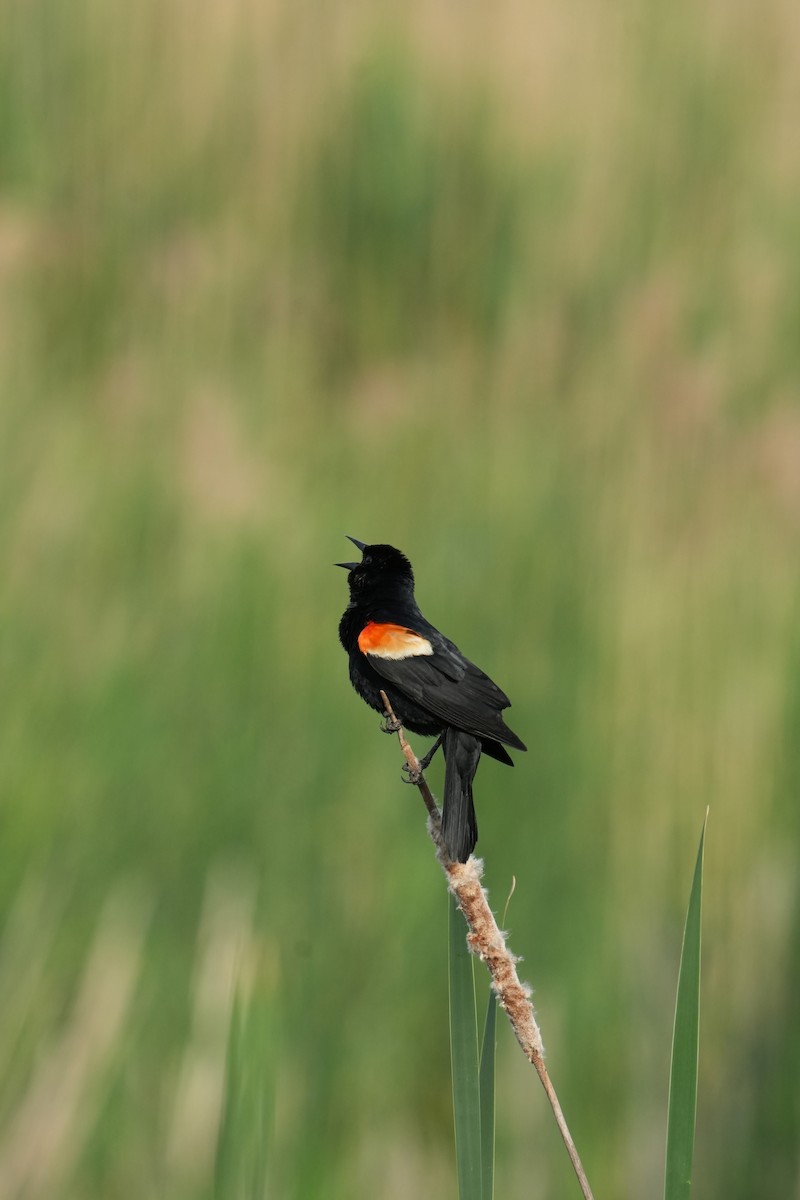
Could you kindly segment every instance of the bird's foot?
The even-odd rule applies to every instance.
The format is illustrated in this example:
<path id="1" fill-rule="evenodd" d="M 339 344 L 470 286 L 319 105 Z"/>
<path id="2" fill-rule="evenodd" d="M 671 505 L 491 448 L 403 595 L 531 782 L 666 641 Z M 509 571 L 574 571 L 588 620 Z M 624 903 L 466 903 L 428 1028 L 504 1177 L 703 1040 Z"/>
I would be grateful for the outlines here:
<path id="1" fill-rule="evenodd" d="M 419 785 L 423 778 L 423 773 L 429 766 L 436 752 L 442 744 L 442 735 L 439 735 L 430 750 L 418 761 L 418 765 L 416 769 L 406 763 L 402 769 L 408 777 L 403 781 L 414 785 Z"/>
<path id="2" fill-rule="evenodd" d="M 394 734 L 399 732 L 402 727 L 402 723 L 394 717 L 387 715 L 386 714 L 383 721 L 381 724 L 381 731 L 387 734 Z"/>
<path id="3" fill-rule="evenodd" d="M 432 746 L 419 762 L 420 771 L 423 771 L 427 769 L 441 745 L 443 740 L 443 735 L 440 734 Z"/>

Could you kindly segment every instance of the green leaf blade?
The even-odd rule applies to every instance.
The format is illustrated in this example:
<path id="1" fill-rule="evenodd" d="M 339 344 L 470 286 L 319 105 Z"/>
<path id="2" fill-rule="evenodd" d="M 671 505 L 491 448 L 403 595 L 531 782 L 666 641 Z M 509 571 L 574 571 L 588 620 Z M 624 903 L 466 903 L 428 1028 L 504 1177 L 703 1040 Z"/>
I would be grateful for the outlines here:
<path id="1" fill-rule="evenodd" d="M 490 988 L 487 1007 L 480 1061 L 479 1076 L 481 1138 L 482 1188 L 483 1200 L 493 1200 L 494 1190 L 495 1126 L 495 1079 L 497 999 L 494 990 Z"/>
<path id="2" fill-rule="evenodd" d="M 229 1028 L 223 1105 L 216 1148 L 213 1200 L 262 1200 L 269 1194 L 268 1179 L 275 1104 L 274 1048 L 278 1042 L 274 1005 L 266 998 L 247 996 L 236 990 Z"/>
<path id="3" fill-rule="evenodd" d="M 459 1200 L 482 1200 L 481 1112 L 476 1001 L 472 957 L 466 943 L 466 929 L 464 919 L 457 906 L 455 898 L 451 897 L 449 908 L 449 992 L 451 1053 L 455 1138 L 459 1194 Z"/>
<path id="4" fill-rule="evenodd" d="M 699 1017 L 701 949 L 702 882 L 707 812 L 700 840 L 685 925 L 679 972 L 672 1048 L 666 1152 L 665 1187 L 665 1200 L 687 1200 L 690 1194 L 695 1132 L 699 1039 Z"/>

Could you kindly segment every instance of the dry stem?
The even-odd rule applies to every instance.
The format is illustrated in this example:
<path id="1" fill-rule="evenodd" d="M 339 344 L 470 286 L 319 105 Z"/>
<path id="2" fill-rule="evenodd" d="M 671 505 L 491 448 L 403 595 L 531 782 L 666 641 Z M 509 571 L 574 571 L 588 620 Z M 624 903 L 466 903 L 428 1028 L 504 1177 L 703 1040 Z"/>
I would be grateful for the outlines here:
<path id="1" fill-rule="evenodd" d="M 517 959 L 510 950 L 489 906 L 487 893 L 481 884 L 482 862 L 472 857 L 465 863 L 455 862 L 449 858 L 441 836 L 441 814 L 419 767 L 419 763 L 398 722 L 385 692 L 381 692 L 387 717 L 398 726 L 398 738 L 412 777 L 417 784 L 429 814 L 428 828 L 435 845 L 438 859 L 448 879 L 448 887 L 455 895 L 469 927 L 467 939 L 470 948 L 487 966 L 498 1001 L 508 1017 L 515 1035 L 526 1057 L 536 1070 L 552 1109 L 585 1200 L 593 1200 L 592 1193 L 579 1156 L 545 1065 L 542 1039 L 530 1000 L 530 988 L 520 981 L 516 968 Z"/>

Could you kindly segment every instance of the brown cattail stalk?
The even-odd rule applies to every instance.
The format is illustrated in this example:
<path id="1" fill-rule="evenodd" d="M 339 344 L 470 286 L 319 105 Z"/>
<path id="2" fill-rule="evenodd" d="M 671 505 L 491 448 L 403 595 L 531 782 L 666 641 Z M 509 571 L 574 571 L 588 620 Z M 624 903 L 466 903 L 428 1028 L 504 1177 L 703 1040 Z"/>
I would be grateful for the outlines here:
<path id="1" fill-rule="evenodd" d="M 392 708 L 385 692 L 381 692 L 389 729 L 397 732 L 401 748 L 406 759 L 410 778 L 419 789 L 429 814 L 428 829 L 435 846 L 438 859 L 447 877 L 449 889 L 455 896 L 469 928 L 467 939 L 470 950 L 486 964 L 491 977 L 491 984 L 500 1005 L 506 1013 L 521 1049 L 538 1074 L 552 1109 L 585 1200 L 593 1200 L 592 1193 L 579 1156 L 545 1065 L 543 1042 L 530 999 L 531 989 L 520 981 L 516 967 L 518 961 L 509 948 L 504 935 L 499 929 L 489 905 L 487 892 L 481 885 L 482 861 L 471 856 L 466 863 L 455 862 L 449 858 L 441 836 L 441 814 L 420 769 L 419 763 Z"/>

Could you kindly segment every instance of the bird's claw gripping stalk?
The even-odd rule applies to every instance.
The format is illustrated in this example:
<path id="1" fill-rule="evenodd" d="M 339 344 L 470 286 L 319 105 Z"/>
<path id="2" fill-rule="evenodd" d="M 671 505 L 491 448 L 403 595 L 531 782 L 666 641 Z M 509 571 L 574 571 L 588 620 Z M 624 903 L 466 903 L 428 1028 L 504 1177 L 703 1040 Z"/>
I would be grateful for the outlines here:
<path id="1" fill-rule="evenodd" d="M 438 749 L 442 746 L 443 734 L 440 734 L 425 755 L 419 761 L 419 765 L 420 773 L 425 772 L 433 759 Z"/>
<path id="2" fill-rule="evenodd" d="M 433 745 L 423 757 L 418 760 L 418 768 L 414 769 L 407 762 L 402 768 L 408 777 L 402 781 L 417 786 L 423 781 L 423 773 L 429 766 L 436 752 L 440 748 L 443 739 L 443 735 L 439 735 Z"/>

